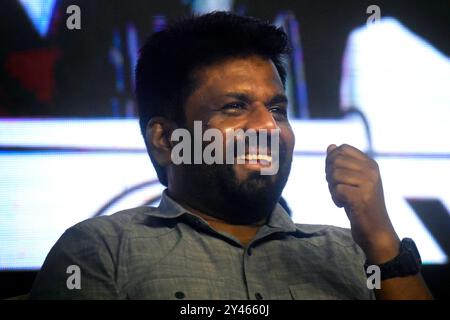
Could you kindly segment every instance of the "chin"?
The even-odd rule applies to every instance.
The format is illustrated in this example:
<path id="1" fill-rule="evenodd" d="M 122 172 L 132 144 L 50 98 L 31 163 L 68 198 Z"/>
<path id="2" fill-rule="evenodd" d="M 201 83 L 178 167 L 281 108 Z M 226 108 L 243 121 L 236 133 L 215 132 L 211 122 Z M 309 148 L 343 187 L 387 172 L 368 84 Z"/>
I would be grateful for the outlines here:
<path id="1" fill-rule="evenodd" d="M 262 194 L 271 193 L 272 190 L 275 189 L 276 181 L 273 176 L 263 176 L 258 173 L 251 173 L 243 180 L 237 182 L 238 188 L 243 194 L 247 194 L 250 196 L 261 196 Z"/>
<path id="2" fill-rule="evenodd" d="M 272 176 L 262 175 L 257 171 L 251 171 L 246 174 L 245 178 L 239 179 L 236 174 L 234 178 L 227 181 L 229 196 L 230 199 L 243 210 L 246 211 L 246 215 L 249 220 L 258 220 L 271 213 L 274 207 L 278 201 L 285 184 L 286 180 L 283 175 L 278 174 Z M 253 212 L 254 218 L 249 212 Z"/>

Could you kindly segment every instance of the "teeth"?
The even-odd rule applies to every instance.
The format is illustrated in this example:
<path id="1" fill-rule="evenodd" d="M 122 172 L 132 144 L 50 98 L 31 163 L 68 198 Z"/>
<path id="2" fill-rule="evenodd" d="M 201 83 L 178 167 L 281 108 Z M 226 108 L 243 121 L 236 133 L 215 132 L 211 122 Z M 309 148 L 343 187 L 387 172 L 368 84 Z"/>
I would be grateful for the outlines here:
<path id="1" fill-rule="evenodd" d="M 268 155 L 262 155 L 252 154 L 249 154 L 245 155 L 240 155 L 238 158 L 238 159 L 243 160 L 260 160 L 270 162 L 272 161 L 272 156 Z"/>

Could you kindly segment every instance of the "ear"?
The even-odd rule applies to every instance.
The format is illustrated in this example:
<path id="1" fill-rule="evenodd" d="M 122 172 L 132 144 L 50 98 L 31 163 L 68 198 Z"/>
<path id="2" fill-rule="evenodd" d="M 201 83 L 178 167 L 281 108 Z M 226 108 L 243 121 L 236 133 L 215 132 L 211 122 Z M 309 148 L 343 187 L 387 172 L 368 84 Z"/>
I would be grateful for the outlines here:
<path id="1" fill-rule="evenodd" d="M 154 159 L 160 166 L 164 167 L 168 166 L 171 162 L 171 152 L 173 144 L 170 138 L 173 131 L 176 127 L 175 123 L 163 117 L 154 117 L 149 120 L 146 129 L 146 135 L 145 139 L 147 146 L 148 150 L 151 154 Z"/>

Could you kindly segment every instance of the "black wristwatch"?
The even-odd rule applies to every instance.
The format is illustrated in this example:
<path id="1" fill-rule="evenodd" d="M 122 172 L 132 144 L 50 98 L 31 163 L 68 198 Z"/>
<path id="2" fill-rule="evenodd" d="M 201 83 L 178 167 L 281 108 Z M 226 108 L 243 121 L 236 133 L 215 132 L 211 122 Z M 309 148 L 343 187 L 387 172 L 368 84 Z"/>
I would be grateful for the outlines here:
<path id="1" fill-rule="evenodd" d="M 381 280 L 384 280 L 396 277 L 402 277 L 419 274 L 422 263 L 420 255 L 415 244 L 413 240 L 409 238 L 404 238 L 400 244 L 400 249 L 399 253 L 396 257 L 389 261 L 385 263 L 378 265 L 380 269 L 380 274 Z M 365 267 L 365 271 L 371 264 L 366 262 Z"/>

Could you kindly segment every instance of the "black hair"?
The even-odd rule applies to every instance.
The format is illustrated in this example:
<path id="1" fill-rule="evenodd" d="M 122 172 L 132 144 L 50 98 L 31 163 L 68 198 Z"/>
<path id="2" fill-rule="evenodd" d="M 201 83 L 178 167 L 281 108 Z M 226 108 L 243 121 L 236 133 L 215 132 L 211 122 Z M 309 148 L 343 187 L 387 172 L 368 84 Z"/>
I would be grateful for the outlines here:
<path id="1" fill-rule="evenodd" d="M 256 18 L 240 16 L 229 12 L 213 12 L 205 15 L 185 17 L 172 23 L 163 30 L 150 35 L 141 49 L 136 69 L 136 94 L 138 105 L 141 132 L 145 138 L 146 127 L 148 122 L 152 117 L 159 116 L 164 117 L 180 125 L 184 124 L 184 103 L 186 99 L 195 89 L 196 83 L 192 73 L 200 68 L 231 57 L 241 57 L 256 55 L 272 60 L 278 72 L 282 82 L 285 86 L 286 73 L 283 62 L 284 55 L 289 52 L 287 37 L 283 30 Z M 157 172 L 160 182 L 167 186 L 167 179 L 164 168 L 160 167 L 152 157 L 148 149 L 153 164 Z"/>

